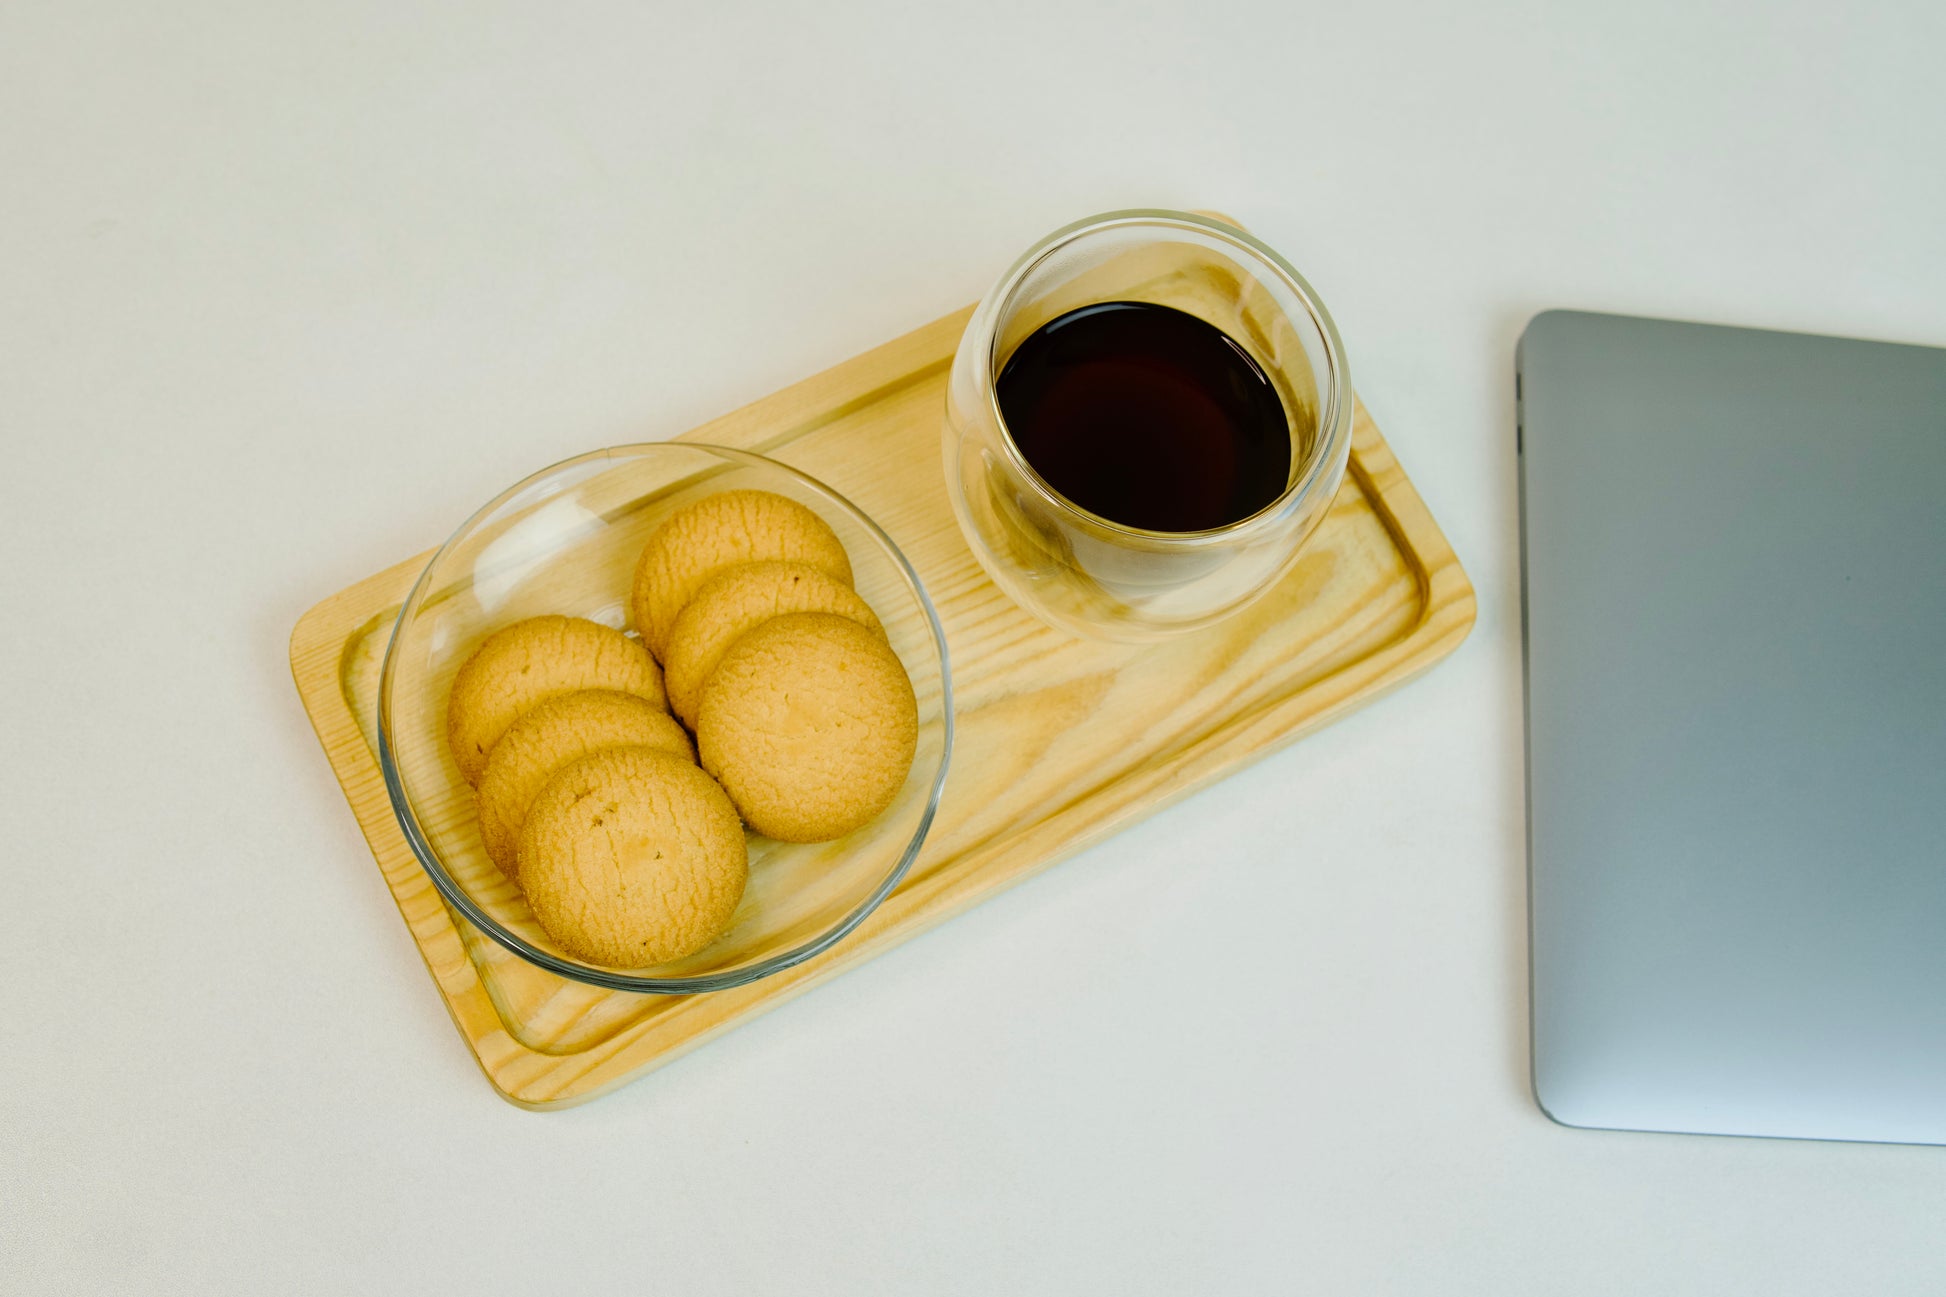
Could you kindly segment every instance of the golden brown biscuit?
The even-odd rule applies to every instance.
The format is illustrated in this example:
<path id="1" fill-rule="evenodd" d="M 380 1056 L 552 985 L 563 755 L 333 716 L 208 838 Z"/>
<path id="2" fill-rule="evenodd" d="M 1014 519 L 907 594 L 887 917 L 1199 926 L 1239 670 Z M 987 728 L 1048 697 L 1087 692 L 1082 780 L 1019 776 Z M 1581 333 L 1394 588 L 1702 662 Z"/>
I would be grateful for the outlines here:
<path id="1" fill-rule="evenodd" d="M 849 586 L 853 576 L 842 542 L 826 523 L 809 508 L 783 496 L 756 490 L 733 490 L 709 496 L 672 514 L 648 539 L 635 571 L 631 600 L 634 625 L 659 662 L 664 659 L 668 636 L 681 610 L 705 581 L 722 569 L 736 564 L 767 560 L 802 561 Z"/>
<path id="2" fill-rule="evenodd" d="M 917 749 L 917 710 L 913 688 L 898 658 L 880 637 L 853 620 L 827 613 L 791 613 L 769 620 L 736 640 L 704 687 L 696 730 L 702 767 L 717 777 L 752 830 L 783 841 L 808 842 L 838 838 L 869 821 L 888 806 L 903 784 Z"/>
<path id="3" fill-rule="evenodd" d="M 535 796 L 553 773 L 578 758 L 609 747 L 642 745 L 694 760 L 694 748 L 685 730 L 674 718 L 641 696 L 612 690 L 586 690 L 551 698 L 521 715 L 492 748 L 477 789 L 481 834 L 487 853 L 511 879 L 515 877 L 520 828 Z"/>
<path id="4" fill-rule="evenodd" d="M 641 696 L 660 708 L 667 705 L 659 669 L 642 645 L 613 629 L 579 618 L 546 615 L 517 622 L 489 636 L 459 670 L 453 684 L 448 711 L 448 741 L 463 777 L 477 786 L 492 747 L 522 713 L 548 698 L 589 688 L 613 689 Z"/>
<path id="5" fill-rule="evenodd" d="M 704 582 L 678 616 L 669 635 L 664 662 L 664 684 L 673 710 L 687 722 L 694 723 L 704 683 L 729 647 L 745 633 L 773 617 L 794 612 L 827 612 L 851 619 L 882 635 L 879 621 L 865 601 L 850 588 L 805 563 L 766 561 L 727 568 Z"/>
<path id="6" fill-rule="evenodd" d="M 706 947 L 730 922 L 748 879 L 746 841 L 732 804 L 713 779 L 678 755 L 643 747 L 620 747 L 592 753 L 558 770 L 537 795 L 522 828 L 519 851 L 522 886 L 540 926 L 565 950 L 578 958 L 615 967 L 635 968 L 680 958 Z"/>

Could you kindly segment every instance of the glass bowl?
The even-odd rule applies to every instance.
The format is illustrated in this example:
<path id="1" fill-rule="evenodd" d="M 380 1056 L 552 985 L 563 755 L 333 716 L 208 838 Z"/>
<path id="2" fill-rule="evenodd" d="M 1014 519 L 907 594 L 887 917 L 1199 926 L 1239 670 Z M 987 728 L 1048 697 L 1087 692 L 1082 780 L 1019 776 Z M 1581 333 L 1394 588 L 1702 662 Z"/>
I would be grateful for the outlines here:
<path id="1" fill-rule="evenodd" d="M 434 555 L 399 612 L 382 669 L 378 708 L 379 757 L 389 796 L 406 839 L 447 903 L 493 940 L 533 964 L 574 981 L 630 992 L 686 994 L 739 986 L 796 965 L 830 947 L 859 925 L 899 883 L 920 850 L 938 805 L 952 743 L 953 709 L 946 643 L 935 609 L 909 562 L 881 529 L 836 491 L 780 462 L 726 447 L 672 442 L 620 446 L 565 460 L 520 482 L 474 513 Z M 454 674 L 487 634 L 520 619 L 549 613 L 571 615 L 626 629 L 632 569 L 649 535 L 669 513 L 708 494 L 741 487 L 771 491 L 809 506 L 833 528 L 850 554 L 857 590 L 873 608 L 912 680 L 920 717 L 917 753 L 906 782 L 886 812 L 846 837 L 827 843 L 787 844 L 751 835 L 749 884 L 727 931 L 706 949 L 678 961 L 639 970 L 588 964 L 562 951 L 539 926 L 519 890 L 486 855 L 480 839 L 475 795 L 453 761 L 446 740 L 447 700 Z"/>

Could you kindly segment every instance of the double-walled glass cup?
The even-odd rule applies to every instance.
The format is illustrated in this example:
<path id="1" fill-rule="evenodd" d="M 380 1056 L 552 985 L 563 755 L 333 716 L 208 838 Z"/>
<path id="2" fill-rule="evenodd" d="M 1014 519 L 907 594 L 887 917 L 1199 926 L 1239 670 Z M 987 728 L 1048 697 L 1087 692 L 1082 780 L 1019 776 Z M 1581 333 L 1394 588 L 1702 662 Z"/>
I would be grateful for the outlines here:
<path id="1" fill-rule="evenodd" d="M 1255 238 L 1224 222 L 1185 212 L 1128 209 L 1079 221 L 1048 236 L 1021 257 L 978 305 L 958 348 L 947 394 L 944 453 L 949 496 L 966 538 L 990 577 L 1029 612 L 1060 629 L 1097 638 L 1142 642 L 1201 629 L 1245 607 L 1275 584 L 1324 515 L 1342 480 L 1350 448 L 1353 399 L 1337 329 L 1316 294 L 1285 260 Z M 1006 426 L 995 383 L 1012 351 L 1045 324 L 1080 307 L 1103 302 L 1138 302 L 1174 307 L 1217 327 L 1248 353 L 1275 387 L 1289 423 L 1292 448 L 1288 477 L 1273 502 L 1247 517 L 1200 532 L 1161 532 L 1125 525 L 1082 509 L 1050 486 L 1026 459 Z"/>

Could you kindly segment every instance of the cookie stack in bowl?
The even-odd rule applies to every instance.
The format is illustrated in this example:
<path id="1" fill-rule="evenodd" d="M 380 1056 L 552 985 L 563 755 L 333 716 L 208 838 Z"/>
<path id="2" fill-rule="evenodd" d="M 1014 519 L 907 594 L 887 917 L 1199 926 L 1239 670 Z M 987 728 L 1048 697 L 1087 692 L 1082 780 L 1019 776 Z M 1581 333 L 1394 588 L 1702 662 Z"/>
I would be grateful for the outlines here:
<path id="1" fill-rule="evenodd" d="M 749 871 L 744 829 L 788 842 L 826 841 L 846 835 L 884 812 L 903 785 L 917 749 L 917 707 L 910 680 L 868 604 L 853 589 L 850 561 L 838 537 L 816 513 L 783 495 L 740 489 L 706 497 L 674 513 L 651 535 L 637 564 L 630 601 L 637 638 L 577 617 L 532 617 L 490 635 L 458 671 L 449 703 L 448 737 L 459 771 L 478 791 L 482 841 L 489 855 L 522 888 L 541 927 L 569 954 L 615 967 L 642 967 L 692 955 L 718 937 L 734 916 Z"/>

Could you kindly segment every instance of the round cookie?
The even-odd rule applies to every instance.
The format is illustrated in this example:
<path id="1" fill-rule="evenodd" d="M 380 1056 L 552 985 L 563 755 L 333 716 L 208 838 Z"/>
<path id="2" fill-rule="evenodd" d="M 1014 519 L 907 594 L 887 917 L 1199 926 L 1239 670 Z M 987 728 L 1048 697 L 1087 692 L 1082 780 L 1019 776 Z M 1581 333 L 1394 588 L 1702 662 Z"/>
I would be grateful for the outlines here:
<path id="1" fill-rule="evenodd" d="M 806 564 L 784 561 L 765 561 L 728 568 L 707 579 L 679 614 L 670 633 L 664 658 L 664 682 L 672 709 L 687 722 L 694 723 L 704 684 L 730 646 L 741 636 L 771 618 L 793 612 L 824 612 L 846 617 L 882 634 L 880 623 L 864 600 L 848 586 Z"/>
<path id="2" fill-rule="evenodd" d="M 750 829 L 778 840 L 797 842 L 823 841 L 843 836 L 878 815 L 895 798 L 913 762 L 917 738 L 917 708 L 912 685 L 896 655 L 879 635 L 850 619 L 826 613 L 790 613 L 765 622 L 734 642 L 705 685 L 696 728 L 702 767 L 718 778 Z"/>
<path id="3" fill-rule="evenodd" d="M 664 659 L 668 636 L 680 612 L 702 584 L 721 569 L 738 564 L 767 560 L 804 562 L 848 586 L 853 578 L 849 561 L 840 539 L 816 513 L 795 501 L 773 493 L 754 490 L 733 490 L 709 496 L 676 512 L 661 524 L 646 543 L 634 575 L 631 602 L 635 627 L 659 662 Z"/>
<path id="4" fill-rule="evenodd" d="M 520 828 L 534 799 L 550 776 L 568 763 L 605 748 L 634 745 L 650 747 L 694 760 L 694 748 L 687 734 L 674 718 L 639 695 L 610 690 L 586 690 L 550 698 L 520 716 L 493 747 L 478 786 L 480 829 L 486 852 L 511 878 L 515 878 Z"/>
<path id="5" fill-rule="evenodd" d="M 456 673 L 448 706 L 448 740 L 458 767 L 469 784 L 478 785 L 492 747 L 522 713 L 550 697 L 591 688 L 613 689 L 642 696 L 659 708 L 667 707 L 660 670 L 643 646 L 614 629 L 584 619 L 561 616 L 541 616 L 517 622 L 490 635 Z"/>
<path id="6" fill-rule="evenodd" d="M 575 957 L 614 967 L 634 968 L 680 958 L 706 947 L 729 924 L 743 893 L 748 873 L 746 841 L 732 804 L 714 780 L 677 754 L 634 746 L 606 749 L 578 759 L 554 773 L 536 797 L 523 826 L 519 846 L 521 884 L 540 926 L 565 950 Z"/>

